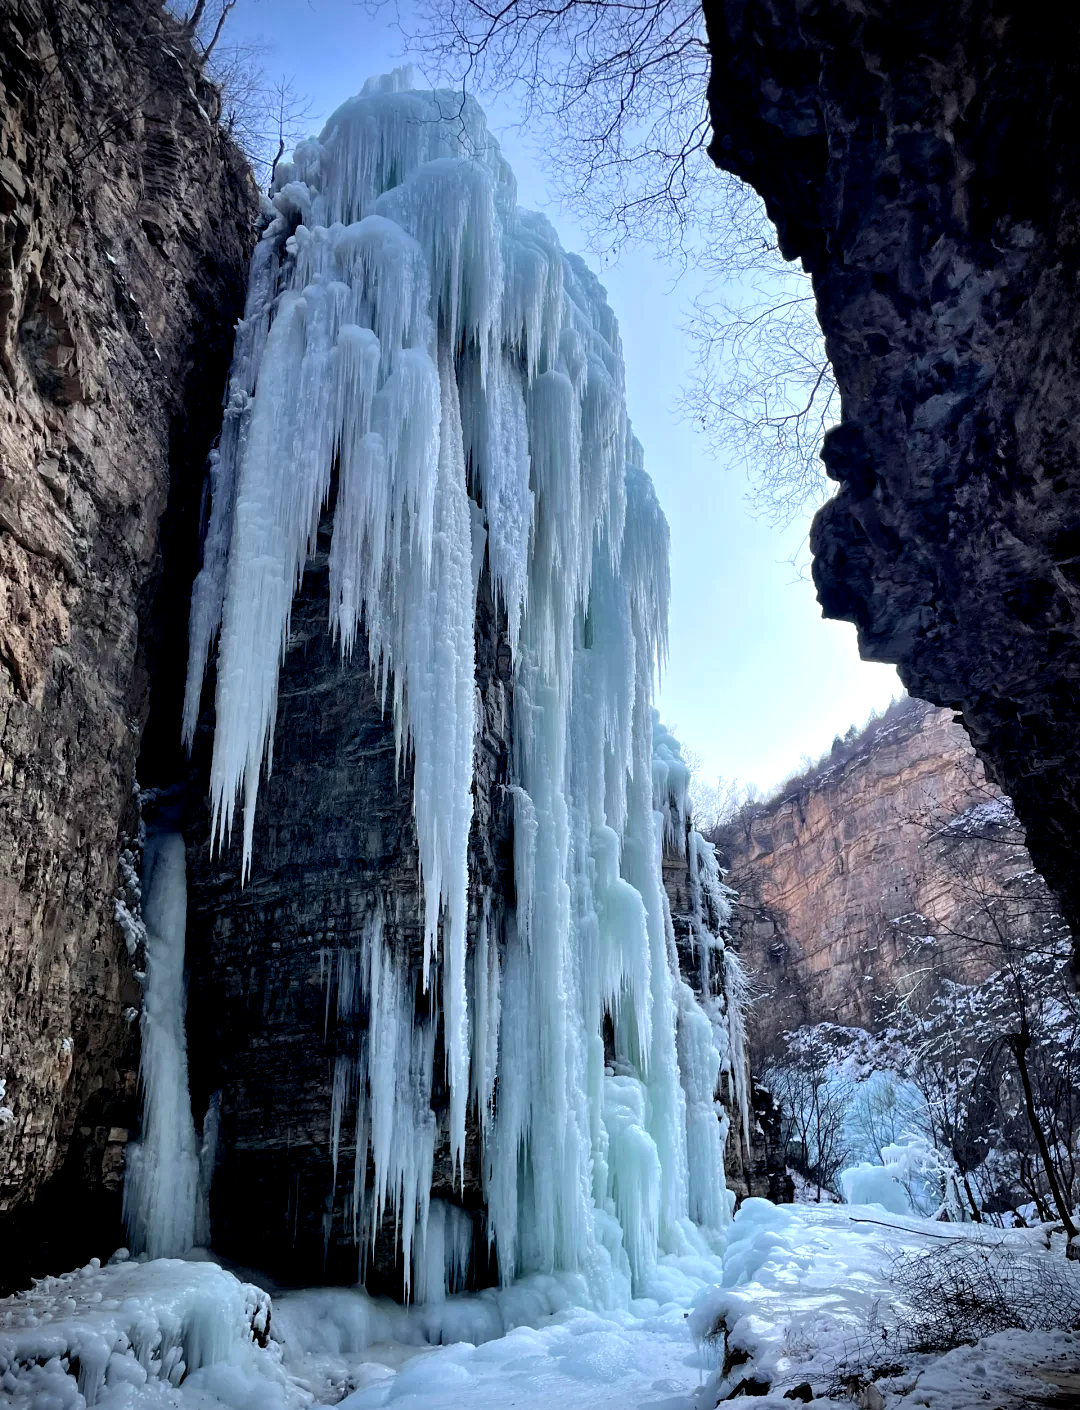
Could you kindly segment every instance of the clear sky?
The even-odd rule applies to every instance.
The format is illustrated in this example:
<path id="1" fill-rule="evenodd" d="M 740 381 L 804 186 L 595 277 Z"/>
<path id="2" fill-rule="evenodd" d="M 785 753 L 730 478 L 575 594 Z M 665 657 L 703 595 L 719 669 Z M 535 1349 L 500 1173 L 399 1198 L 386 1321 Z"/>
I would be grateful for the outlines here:
<path id="1" fill-rule="evenodd" d="M 745 504 L 746 484 L 742 471 L 714 460 L 704 439 L 680 416 L 676 404 L 690 373 L 693 351 L 683 328 L 694 292 L 692 275 L 676 283 L 673 271 L 648 250 L 634 248 L 599 270 L 622 329 L 630 415 L 671 529 L 671 649 L 659 703 L 666 721 L 700 758 L 703 775 L 711 783 L 720 775 L 767 789 L 798 767 L 803 755 L 816 756 L 853 722 L 859 723 L 900 689 L 894 669 L 860 661 L 853 626 L 823 620 L 810 581 L 789 566 L 805 544 L 808 520 L 782 532 L 751 516 Z M 390 5 L 371 7 L 346 0 L 238 0 L 226 34 L 234 43 L 260 39 L 267 47 L 262 61 L 270 77 L 285 73 L 312 102 L 310 128 L 315 132 L 338 104 L 358 91 L 367 77 L 409 60 Z M 515 114 L 487 106 L 490 122 L 517 174 L 521 205 L 546 211 L 566 248 L 584 251 L 588 241 L 576 222 L 551 201 L 543 162 L 513 127 Z"/>

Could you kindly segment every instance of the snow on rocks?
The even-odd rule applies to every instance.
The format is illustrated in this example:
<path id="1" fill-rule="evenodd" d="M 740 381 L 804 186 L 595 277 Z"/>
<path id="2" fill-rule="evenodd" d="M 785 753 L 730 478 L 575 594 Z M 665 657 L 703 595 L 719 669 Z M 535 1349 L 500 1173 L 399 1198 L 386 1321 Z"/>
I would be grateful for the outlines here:
<path id="1" fill-rule="evenodd" d="M 279 1348 L 267 1342 L 271 1302 L 264 1291 L 239 1280 L 212 1263 L 169 1259 L 143 1263 L 125 1259 L 103 1267 L 95 1260 L 78 1271 L 38 1280 L 31 1290 L 0 1301 L 0 1402 L 31 1410 L 80 1410 L 94 1406 L 107 1410 L 152 1410 L 168 1406 L 230 1406 L 286 1410 L 310 1403 L 281 1370 Z"/>
<path id="2" fill-rule="evenodd" d="M 979 836 L 993 833 L 994 829 L 1015 830 L 1020 826 L 1011 801 L 1006 795 L 973 804 L 946 824 L 936 835 L 947 836 Z"/>
<path id="3" fill-rule="evenodd" d="M 884 1410 L 921 1406 L 952 1410 L 970 1406 L 1025 1407 L 1035 1402 L 1031 1366 L 1063 1357 L 1072 1371 L 1080 1367 L 1080 1340 L 1066 1330 L 1001 1332 L 947 1352 L 911 1352 L 896 1332 L 915 1310 L 906 1303 L 904 1288 L 893 1279 L 898 1257 L 934 1254 L 935 1243 L 954 1251 L 968 1241 L 974 1254 L 1001 1243 L 1005 1257 L 1045 1263 L 1049 1272 L 1064 1267 L 1064 1248 L 1059 1237 L 1049 1249 L 1043 1230 L 1004 1231 L 984 1226 L 950 1224 L 891 1213 L 879 1203 L 862 1206 L 775 1206 L 764 1199 L 745 1199 L 728 1233 L 722 1282 L 701 1295 L 688 1319 L 692 1334 L 713 1357 L 714 1371 L 696 1397 L 695 1410 L 713 1410 L 718 1403 L 744 1404 L 737 1388 L 751 1385 L 754 1405 L 778 1407 L 789 1405 L 788 1391 L 808 1383 L 816 1394 L 812 1404 L 852 1403 Z"/>
<path id="4" fill-rule="evenodd" d="M 208 1261 L 129 1261 L 41 1280 L 29 1292 L 0 1301 L 0 1403 L 29 1410 L 326 1410 L 478 1410 L 714 1410 L 718 1403 L 786 1410 L 796 1389 L 814 1405 L 855 1405 L 865 1410 L 1028 1410 L 1059 1389 L 1076 1389 L 1080 1339 L 1068 1330 L 1002 1331 L 944 1353 L 897 1354 L 880 1348 L 880 1330 L 903 1296 L 889 1279 L 895 1258 L 967 1240 L 975 1251 L 1004 1242 L 1006 1254 L 1064 1267 L 1062 1241 L 1041 1230 L 1004 1231 L 891 1215 L 879 1206 L 778 1206 L 752 1198 L 744 1202 L 728 1231 L 726 1256 L 661 1255 L 641 1297 L 620 1308 L 597 1308 L 582 1274 L 532 1275 L 507 1288 L 449 1297 L 434 1305 L 405 1307 L 352 1288 L 298 1290 L 273 1298 Z"/>

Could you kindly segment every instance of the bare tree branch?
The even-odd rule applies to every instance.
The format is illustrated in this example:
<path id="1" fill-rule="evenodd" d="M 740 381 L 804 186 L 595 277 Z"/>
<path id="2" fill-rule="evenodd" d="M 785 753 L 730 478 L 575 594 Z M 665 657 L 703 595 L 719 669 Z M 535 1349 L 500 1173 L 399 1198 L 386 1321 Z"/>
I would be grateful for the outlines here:
<path id="1" fill-rule="evenodd" d="M 204 64 L 209 60 L 220 38 L 228 16 L 235 6 L 237 0 L 225 0 L 221 7 L 220 13 L 211 36 L 203 50 L 202 56 Z"/>

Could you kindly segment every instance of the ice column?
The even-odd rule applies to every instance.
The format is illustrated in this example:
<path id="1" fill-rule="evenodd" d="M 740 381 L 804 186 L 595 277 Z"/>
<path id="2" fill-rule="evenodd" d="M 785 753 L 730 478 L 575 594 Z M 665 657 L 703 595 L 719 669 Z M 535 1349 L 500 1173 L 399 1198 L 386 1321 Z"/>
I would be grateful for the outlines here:
<path id="1" fill-rule="evenodd" d="M 141 1023 L 140 1085 L 142 1094 L 141 1138 L 128 1146 L 124 1196 L 124 1218 L 132 1251 L 155 1258 L 179 1256 L 194 1245 L 199 1181 L 199 1155 L 189 1097 L 185 1010 L 186 857 L 183 837 L 177 832 L 149 833 L 143 856 L 142 882 L 147 964 Z"/>

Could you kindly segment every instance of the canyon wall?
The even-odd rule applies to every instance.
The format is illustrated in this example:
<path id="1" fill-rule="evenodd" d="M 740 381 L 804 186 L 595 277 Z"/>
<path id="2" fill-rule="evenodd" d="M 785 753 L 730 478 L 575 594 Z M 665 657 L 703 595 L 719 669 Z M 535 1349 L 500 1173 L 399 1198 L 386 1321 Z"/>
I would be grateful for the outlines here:
<path id="1" fill-rule="evenodd" d="M 1080 206 L 1077 187 L 1078 21 L 1032 5 L 834 0 L 808 7 L 797 0 L 711 0 L 705 6 L 711 50 L 712 158 L 761 193 L 787 258 L 800 258 L 813 277 L 819 314 L 842 399 L 842 422 L 827 435 L 822 459 L 839 492 L 817 515 L 812 536 L 815 582 L 826 615 L 855 623 L 865 658 L 895 663 L 911 693 L 959 712 L 977 752 L 1016 806 L 1036 863 L 1060 898 L 1075 935 L 1080 917 L 1080 887 L 1074 862 L 1080 843 L 1080 408 Z"/>
<path id="2" fill-rule="evenodd" d="M 124 887 L 117 867 L 125 834 L 138 828 L 132 790 L 153 677 L 182 632 L 187 600 L 157 591 L 174 542 L 188 542 L 188 567 L 173 555 L 180 578 L 193 572 L 205 457 L 217 428 L 234 323 L 241 309 L 257 199 L 246 165 L 216 125 L 217 92 L 202 79 L 181 27 L 151 1 L 49 4 L 42 0 L 5 0 L 0 17 L 0 718 L 0 1238 L 4 1282 L 22 1277 L 32 1247 L 35 1273 L 54 1263 L 52 1238 L 63 1237 L 63 1266 L 119 1241 L 123 1144 L 135 1121 L 140 989 L 114 910 Z"/>
<path id="3" fill-rule="evenodd" d="M 1007 801 L 987 779 L 965 733 L 948 711 L 908 699 L 808 774 L 784 788 L 771 803 L 748 808 L 719 834 L 719 850 L 739 897 L 732 926 L 740 952 L 761 995 L 753 1010 L 755 1048 L 768 1048 L 779 1031 L 819 1020 L 874 1028 L 899 999 L 945 977 L 975 983 L 999 968 L 1003 959 L 990 931 L 996 923 L 1021 940 L 1050 922 L 1055 906 L 1023 845 L 1023 834 Z"/>

